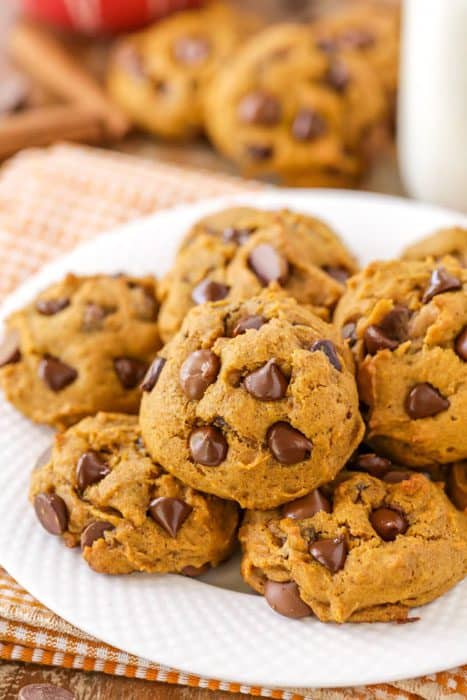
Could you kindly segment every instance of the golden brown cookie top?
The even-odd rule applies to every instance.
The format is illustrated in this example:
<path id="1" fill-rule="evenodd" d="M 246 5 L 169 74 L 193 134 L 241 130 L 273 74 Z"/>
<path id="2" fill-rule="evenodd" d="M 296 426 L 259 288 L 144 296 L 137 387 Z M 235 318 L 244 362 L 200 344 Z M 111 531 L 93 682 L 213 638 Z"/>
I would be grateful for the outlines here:
<path id="1" fill-rule="evenodd" d="M 237 511 L 234 505 L 195 491 L 165 472 L 149 458 L 141 438 L 136 417 L 119 414 L 100 414 L 86 418 L 68 430 L 56 436 L 50 459 L 34 470 L 31 480 L 30 497 L 42 526 L 51 534 L 62 535 L 68 546 L 81 545 L 84 557 L 93 568 L 104 573 L 125 573 L 133 570 L 148 571 L 182 571 L 186 567 L 198 567 L 217 563 L 229 553 L 237 520 Z"/>
<path id="2" fill-rule="evenodd" d="M 422 260 L 429 257 L 439 260 L 446 256 L 450 256 L 456 259 L 462 267 L 467 267 L 467 229 L 460 227 L 454 227 L 439 230 L 428 236 L 423 238 L 414 244 L 405 248 L 402 254 L 402 258 L 408 260 Z"/>
<path id="3" fill-rule="evenodd" d="M 113 96 L 130 114 L 138 124 L 155 133 L 170 138 L 185 138 L 193 135 L 202 129 L 200 93 L 217 69 L 256 26 L 258 20 L 225 4 L 214 2 L 203 8 L 183 11 L 158 22 L 151 27 L 118 42 L 109 66 L 108 85 Z"/>
<path id="4" fill-rule="evenodd" d="M 324 621 L 381 621 L 406 618 L 409 608 L 429 601 L 441 594 L 465 575 L 467 564 L 467 519 L 455 509 L 438 486 L 421 474 L 412 474 L 400 481 L 381 480 L 363 473 L 354 473 L 338 482 L 334 489 L 316 490 L 307 496 L 273 511 L 247 513 L 239 535 L 245 552 L 241 570 L 247 581 L 258 591 L 264 593 L 269 603 L 279 612 L 293 616 L 303 616 L 312 612 Z M 299 604 L 309 606 L 299 615 L 293 615 Z M 427 568 L 431 571 L 429 581 L 424 574 Z M 291 607 L 292 597 L 296 605 Z"/>
<path id="5" fill-rule="evenodd" d="M 467 457 L 467 436 L 459 429 L 467 415 L 467 272 L 452 257 L 439 260 L 374 262 L 348 282 L 347 290 L 337 307 L 334 320 L 351 347 L 357 360 L 360 397 L 365 405 L 370 443 L 404 464 L 420 466 L 434 462 L 449 463 Z"/>
<path id="6" fill-rule="evenodd" d="M 121 275 L 117 276 L 101 275 L 86 277 L 67 275 L 63 280 L 50 286 L 25 308 L 12 314 L 6 322 L 7 341 L 14 339 L 16 355 L 4 358 L 0 370 L 0 381 L 8 399 L 20 410 L 35 421 L 59 426 L 72 424 L 84 416 L 102 409 L 136 412 L 139 405 L 140 394 L 138 386 L 150 362 L 160 346 L 157 318 L 156 283 L 153 277 L 138 278 Z"/>
<path id="7" fill-rule="evenodd" d="M 180 331 L 160 353 L 163 363 L 156 382 L 151 383 L 144 394 L 140 417 L 143 436 L 154 459 L 187 483 L 212 493 L 237 500 L 244 506 L 264 508 L 286 501 L 333 477 L 356 447 L 362 432 L 350 353 L 344 349 L 335 330 L 308 310 L 283 294 L 265 292 L 241 303 L 222 301 L 196 307 L 187 316 Z"/>
<path id="8" fill-rule="evenodd" d="M 167 342 L 179 328 L 185 315 L 194 305 L 207 301 L 215 301 L 225 298 L 232 300 L 246 298 L 258 293 L 270 283 L 281 289 L 299 301 L 312 307 L 320 316 L 327 318 L 341 295 L 347 277 L 357 269 L 355 259 L 332 229 L 316 218 L 286 210 L 268 211 L 245 207 L 234 207 L 207 216 L 194 225 L 183 241 L 173 267 L 160 284 L 159 292 L 161 303 L 159 321 L 161 337 Z"/>
<path id="9" fill-rule="evenodd" d="M 316 47 L 312 29 L 302 25 L 280 24 L 264 30 L 244 45 L 214 77 L 205 99 L 205 117 L 208 134 L 220 150 L 240 164 L 246 172 L 278 174 L 285 177 L 303 174 L 304 169 L 337 169 L 351 176 L 359 169 L 358 160 L 349 149 L 356 148 L 366 130 L 379 120 L 384 110 L 384 100 L 381 89 L 372 69 L 354 53 L 332 55 Z"/>

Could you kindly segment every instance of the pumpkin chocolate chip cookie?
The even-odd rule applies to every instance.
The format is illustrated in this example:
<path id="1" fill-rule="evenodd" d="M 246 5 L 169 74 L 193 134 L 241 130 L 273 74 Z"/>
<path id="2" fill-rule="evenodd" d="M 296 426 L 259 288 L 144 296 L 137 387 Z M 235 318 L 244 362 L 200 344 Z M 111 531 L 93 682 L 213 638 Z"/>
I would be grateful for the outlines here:
<path id="1" fill-rule="evenodd" d="M 314 613 L 322 621 L 347 622 L 404 621 L 412 608 L 430 602 L 451 588 L 467 574 L 467 518 L 454 508 L 441 489 L 422 474 L 413 473 L 392 483 L 364 474 L 356 473 L 322 490 L 315 490 L 307 495 L 276 510 L 247 512 L 239 534 L 243 549 L 242 573 L 247 583 L 264 596 L 271 607 L 277 612 L 290 617 L 300 618 Z"/>
<path id="2" fill-rule="evenodd" d="M 256 24 L 252 19 L 220 3 L 213 3 L 202 9 L 182 12 L 170 17 L 139 33 L 124 39 L 118 44 L 109 68 L 108 87 L 112 96 L 139 126 L 159 136 L 177 139 L 192 137 L 202 130 L 201 93 L 218 66 L 227 59 Z"/>
<path id="3" fill-rule="evenodd" d="M 30 495 L 38 519 L 48 533 L 62 537 L 69 547 L 81 545 L 83 557 L 95 571 L 110 574 L 122 574 L 134 571 L 182 573 L 189 576 L 196 576 L 225 559 L 231 553 L 238 521 L 238 510 L 235 504 L 195 491 L 164 471 L 149 458 L 140 436 L 136 416 L 101 413 L 94 417 L 89 417 L 57 436 L 50 458 L 32 472 Z"/>
<path id="4" fill-rule="evenodd" d="M 420 467 L 432 463 L 446 464 L 467 458 L 467 432 L 464 428 L 467 418 L 467 272 L 452 257 L 441 260 L 374 262 L 349 281 L 346 292 L 337 306 L 334 320 L 354 352 L 358 367 L 358 381 L 361 400 L 366 407 L 364 412 L 367 422 L 369 443 L 384 454 L 403 464 Z"/>
<path id="5" fill-rule="evenodd" d="M 238 501 L 244 507 L 269 508 L 301 496 L 335 476 L 360 442 L 363 430 L 350 355 L 333 328 L 291 298 L 264 291 L 260 296 L 239 303 L 222 301 L 196 307 L 187 316 L 180 331 L 163 349 L 144 382 L 140 421 L 143 438 L 151 456 L 167 470 L 194 488 Z"/>
<path id="6" fill-rule="evenodd" d="M 461 266 L 467 267 L 467 228 L 454 227 L 437 231 L 433 234 L 422 239 L 418 242 L 406 248 L 403 252 L 402 257 L 407 260 L 422 260 L 429 257 L 439 260 L 446 256 L 452 256 L 457 260 Z"/>
<path id="7" fill-rule="evenodd" d="M 336 234 L 323 222 L 315 218 L 287 210 L 269 211 L 237 206 L 206 217 L 194 225 L 182 243 L 174 265 L 159 287 L 161 306 L 159 317 L 160 332 L 164 341 L 168 341 L 178 330 L 186 314 L 193 306 L 206 301 L 217 301 L 224 298 L 235 299 L 246 298 L 258 293 L 270 283 L 277 285 L 300 302 L 315 307 L 315 311 L 326 318 L 341 296 L 346 279 L 357 270 L 355 260 Z"/>
<path id="8" fill-rule="evenodd" d="M 77 277 L 69 274 L 64 280 L 48 288 L 24 309 L 12 314 L 6 322 L 6 334 L 0 352 L 0 383 L 8 400 L 23 413 L 36 422 L 49 424 L 57 427 L 70 425 L 84 417 L 103 410 L 137 413 L 141 396 L 139 385 L 150 363 L 160 346 L 157 318 L 158 307 L 154 279 L 122 276 L 109 276 Z"/>
<path id="9" fill-rule="evenodd" d="M 208 136 L 220 151 L 239 165 L 246 174 L 272 176 L 290 184 L 325 184 L 335 182 L 348 185 L 359 175 L 361 168 L 359 150 L 362 140 L 375 124 L 379 124 L 385 111 L 385 102 L 382 88 L 372 67 L 354 52 L 340 52 L 336 55 L 320 49 L 316 44 L 312 29 L 302 25 L 282 24 L 265 30 L 241 47 L 229 62 L 219 69 L 205 92 L 204 117 Z"/>

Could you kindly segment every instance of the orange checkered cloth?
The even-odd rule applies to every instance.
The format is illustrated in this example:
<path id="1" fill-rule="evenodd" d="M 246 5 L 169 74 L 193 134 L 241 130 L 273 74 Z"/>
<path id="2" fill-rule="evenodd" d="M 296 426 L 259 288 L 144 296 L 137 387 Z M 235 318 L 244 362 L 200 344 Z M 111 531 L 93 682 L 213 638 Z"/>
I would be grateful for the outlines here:
<path id="1" fill-rule="evenodd" d="M 0 173 L 0 301 L 16 286 L 46 262 L 102 231 L 134 218 L 168 206 L 223 194 L 238 193 L 259 185 L 228 177 L 142 160 L 129 156 L 77 146 L 59 145 L 50 149 L 25 151 L 9 162 Z M 467 666 L 431 676 L 387 685 L 333 690 L 274 689 L 248 686 L 190 675 L 130 655 L 108 646 L 74 628 L 35 600 L 0 567 L 0 658 L 102 672 L 111 674 L 288 700 L 340 700 L 355 698 L 363 700 L 460 700 L 467 697 Z"/>

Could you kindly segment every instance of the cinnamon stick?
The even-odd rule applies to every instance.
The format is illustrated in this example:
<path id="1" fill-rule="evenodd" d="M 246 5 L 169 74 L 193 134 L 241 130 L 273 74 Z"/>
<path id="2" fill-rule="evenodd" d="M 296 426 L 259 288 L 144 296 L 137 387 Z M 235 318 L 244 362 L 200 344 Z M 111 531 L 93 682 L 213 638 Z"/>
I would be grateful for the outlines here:
<path id="1" fill-rule="evenodd" d="M 12 57 L 26 72 L 54 94 L 71 102 L 78 104 L 99 117 L 104 126 L 107 137 L 116 140 L 122 137 L 131 127 L 125 114 L 110 99 L 98 83 L 50 32 L 32 23 L 20 22 L 10 31 L 9 42 L 9 50 Z"/>
<path id="2" fill-rule="evenodd" d="M 98 143 L 105 138 L 105 129 L 97 116 L 90 111 L 76 105 L 71 104 L 67 105 L 56 105 L 34 108 L 8 116 L 0 118 L 0 159 L 7 157 L 21 149 L 31 147 L 45 146 L 61 140 L 91 143 Z"/>

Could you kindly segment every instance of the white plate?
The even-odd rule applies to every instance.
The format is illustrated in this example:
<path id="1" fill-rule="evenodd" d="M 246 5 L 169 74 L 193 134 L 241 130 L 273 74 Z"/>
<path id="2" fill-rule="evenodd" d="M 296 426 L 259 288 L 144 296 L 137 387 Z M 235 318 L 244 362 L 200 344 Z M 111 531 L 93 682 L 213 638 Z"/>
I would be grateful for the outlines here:
<path id="1" fill-rule="evenodd" d="M 240 580 L 235 560 L 206 576 L 202 582 L 178 576 L 140 575 L 113 577 L 97 575 L 87 567 L 76 550 L 68 550 L 58 538 L 51 537 L 38 525 L 27 501 L 28 475 L 35 458 L 48 444 L 51 432 L 26 421 L 0 398 L 0 563 L 34 596 L 58 614 L 86 632 L 125 651 L 179 669 L 221 679 L 268 686 L 318 687 L 355 685 L 395 680 L 446 669 L 467 661 L 467 580 L 437 601 L 414 613 L 422 618 L 412 625 L 368 624 L 325 625 L 314 619 L 293 621 L 274 614 L 262 598 L 248 592 Z M 467 218 L 445 210 L 390 197 L 332 191 L 293 191 L 283 190 L 205 202 L 158 213 L 97 238 L 43 269 L 9 297 L 2 309 L 1 317 L 28 300 L 38 291 L 70 270 L 80 273 L 127 270 L 133 273 L 166 272 L 179 240 L 189 224 L 202 215 L 238 201 L 261 207 L 288 207 L 319 215 L 335 227 L 354 250 L 359 251 L 363 264 L 374 258 L 395 256 L 403 246 L 440 226 L 467 223 Z"/>

